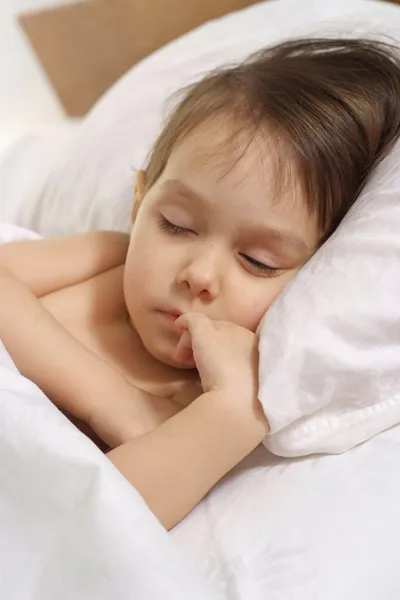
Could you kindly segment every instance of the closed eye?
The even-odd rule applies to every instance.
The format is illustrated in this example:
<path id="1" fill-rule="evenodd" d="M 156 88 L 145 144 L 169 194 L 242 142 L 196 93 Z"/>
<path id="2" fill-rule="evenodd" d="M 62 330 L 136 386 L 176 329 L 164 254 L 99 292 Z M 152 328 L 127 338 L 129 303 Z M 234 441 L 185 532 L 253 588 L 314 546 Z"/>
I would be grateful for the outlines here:
<path id="1" fill-rule="evenodd" d="M 269 266 L 251 257 L 241 253 L 241 256 L 247 263 L 252 269 L 267 276 L 271 277 L 276 276 L 280 273 L 280 269 Z M 160 215 L 159 224 L 160 229 L 166 232 L 171 235 L 184 235 L 197 234 L 193 230 L 177 225 L 173 223 L 167 219 L 162 215 Z"/>
<path id="2" fill-rule="evenodd" d="M 241 255 L 250 266 L 260 273 L 264 274 L 271 277 L 278 275 L 280 273 L 280 269 L 269 266 L 249 256 L 243 254 Z"/>
<path id="3" fill-rule="evenodd" d="M 159 221 L 159 227 L 164 231 L 170 234 L 175 235 L 185 235 L 195 233 L 193 230 L 177 225 L 173 223 L 168 220 L 161 214 Z"/>

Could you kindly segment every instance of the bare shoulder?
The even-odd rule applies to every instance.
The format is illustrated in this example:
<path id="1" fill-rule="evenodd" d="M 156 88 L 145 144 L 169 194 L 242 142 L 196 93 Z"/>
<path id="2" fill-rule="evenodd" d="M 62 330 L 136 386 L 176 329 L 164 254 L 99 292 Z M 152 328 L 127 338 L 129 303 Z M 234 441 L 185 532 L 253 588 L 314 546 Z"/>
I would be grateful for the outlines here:
<path id="1" fill-rule="evenodd" d="M 63 237 L 30 241 L 24 241 L 0 245 L 0 267 L 6 268 L 25 284 L 39 297 L 94 277 L 101 273 L 123 264 L 125 260 L 129 244 L 129 235 L 121 232 L 113 231 L 97 231 L 89 233 Z"/>
<path id="2" fill-rule="evenodd" d="M 48 244 L 48 248 L 61 253 L 68 249 L 73 255 L 81 258 L 90 257 L 97 262 L 98 266 L 96 273 L 107 270 L 125 262 L 126 255 L 128 250 L 130 238 L 129 234 L 117 231 L 101 230 L 78 235 L 45 240 L 41 240 L 43 246 Z M 101 260 L 104 264 L 101 269 Z"/>
<path id="3" fill-rule="evenodd" d="M 97 231 L 88 233 L 60 237 L 12 242 L 0 245 L 0 265 L 4 266 L 13 270 L 16 265 L 23 260 L 25 264 L 45 261 L 51 262 L 54 255 L 59 259 L 63 258 L 71 262 L 71 258 L 76 258 L 80 261 L 90 260 L 98 263 L 104 260 L 105 268 L 96 270 L 106 270 L 124 262 L 129 245 L 129 235 L 125 233 L 116 231 Z"/>
<path id="4" fill-rule="evenodd" d="M 123 232 L 107 230 L 102 230 L 84 234 L 80 234 L 88 241 L 101 246 L 110 250 L 112 249 L 117 252 L 119 251 L 125 258 L 129 245 L 130 238 L 129 234 Z"/>

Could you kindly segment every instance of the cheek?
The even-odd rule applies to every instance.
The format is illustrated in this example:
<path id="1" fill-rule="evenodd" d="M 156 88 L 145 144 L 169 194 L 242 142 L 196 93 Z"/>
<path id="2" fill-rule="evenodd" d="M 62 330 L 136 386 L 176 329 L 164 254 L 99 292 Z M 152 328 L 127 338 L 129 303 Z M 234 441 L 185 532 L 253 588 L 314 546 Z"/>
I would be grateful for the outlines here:
<path id="1" fill-rule="evenodd" d="M 147 232 L 141 228 L 141 232 L 132 237 L 126 261 L 126 279 L 135 284 L 140 286 L 145 285 L 154 272 L 158 269 L 159 260 L 162 255 L 157 246 L 157 241 L 151 231 Z"/>
<path id="2" fill-rule="evenodd" d="M 240 300 L 236 301 L 233 308 L 230 312 L 228 319 L 233 322 L 254 332 L 256 331 L 259 323 L 273 301 L 273 297 L 272 299 L 264 297 L 263 299 L 253 297 L 249 294 L 242 294 Z"/>
<path id="3" fill-rule="evenodd" d="M 147 271 L 145 263 L 141 259 L 140 254 L 135 253 L 130 255 L 129 254 L 125 264 L 124 279 L 124 288 L 126 300 L 140 296 L 143 288 L 142 283 L 147 281 L 146 274 Z"/>
<path id="4" fill-rule="evenodd" d="M 255 280 L 254 283 L 249 283 L 238 293 L 233 296 L 234 300 L 231 307 L 229 320 L 250 330 L 255 332 L 261 320 L 272 304 L 280 294 L 288 282 L 294 276 L 294 272 L 280 277 L 262 280 Z"/>
<path id="5" fill-rule="evenodd" d="M 149 281 L 151 276 L 149 278 L 149 267 L 151 268 L 152 263 L 150 254 L 147 250 L 146 246 L 139 244 L 134 239 L 131 243 L 125 264 L 124 277 L 124 290 L 125 300 L 129 311 L 134 310 L 143 303 L 143 298 L 146 294 Z"/>
<path id="6" fill-rule="evenodd" d="M 125 265 L 124 280 L 124 289 L 125 299 L 129 312 L 139 310 L 141 306 L 145 306 L 149 301 L 153 302 L 168 283 L 171 272 L 171 266 L 174 262 L 159 236 L 154 234 L 151 230 L 142 228 L 131 240 L 131 241 Z"/>

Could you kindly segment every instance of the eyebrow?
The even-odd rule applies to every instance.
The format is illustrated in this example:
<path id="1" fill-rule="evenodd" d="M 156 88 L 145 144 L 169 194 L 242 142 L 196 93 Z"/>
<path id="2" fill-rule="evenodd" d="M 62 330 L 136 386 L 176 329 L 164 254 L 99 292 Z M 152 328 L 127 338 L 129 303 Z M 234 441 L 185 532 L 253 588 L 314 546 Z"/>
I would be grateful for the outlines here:
<path id="1" fill-rule="evenodd" d="M 179 179 L 170 179 L 163 182 L 163 186 L 172 188 L 178 193 L 182 196 L 188 198 L 189 200 L 193 200 L 204 204 L 208 203 L 206 198 L 198 192 L 192 189 L 185 184 Z"/>
<path id="2" fill-rule="evenodd" d="M 272 241 L 287 246 L 292 246 L 304 253 L 311 253 L 310 249 L 303 239 L 293 233 L 286 231 L 282 231 L 266 226 L 259 225 L 256 229 L 257 229 L 260 235 L 268 237 Z M 202 195 L 188 186 L 180 180 L 175 178 L 167 180 L 163 184 L 164 186 L 171 188 L 181 196 L 193 201 L 203 204 L 209 204 L 209 201 Z"/>

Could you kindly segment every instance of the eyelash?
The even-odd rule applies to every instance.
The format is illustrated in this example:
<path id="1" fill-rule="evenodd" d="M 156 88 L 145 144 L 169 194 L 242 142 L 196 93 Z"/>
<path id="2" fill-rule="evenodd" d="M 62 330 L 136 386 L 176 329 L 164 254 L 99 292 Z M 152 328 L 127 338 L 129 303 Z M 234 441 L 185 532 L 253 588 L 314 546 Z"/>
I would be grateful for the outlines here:
<path id="1" fill-rule="evenodd" d="M 190 229 L 184 228 L 174 224 L 169 221 L 163 216 L 161 216 L 159 221 L 159 225 L 161 229 L 161 230 L 165 231 L 170 234 L 177 235 L 184 235 L 189 233 L 193 233 Z"/>
<path id="2" fill-rule="evenodd" d="M 163 216 L 160 216 L 159 223 L 160 229 L 172 235 L 185 235 L 189 234 L 194 233 L 192 230 L 176 225 L 172 223 Z M 281 269 L 271 267 L 246 255 L 242 254 L 241 256 L 245 259 L 248 264 L 249 264 L 259 272 L 270 277 L 278 275 Z"/>
<path id="3" fill-rule="evenodd" d="M 268 266 L 246 255 L 241 255 L 247 262 L 259 272 L 270 277 L 272 277 L 278 275 L 280 271 L 280 269 Z"/>

